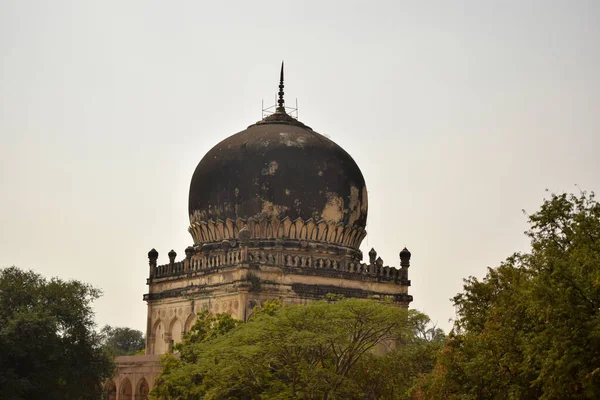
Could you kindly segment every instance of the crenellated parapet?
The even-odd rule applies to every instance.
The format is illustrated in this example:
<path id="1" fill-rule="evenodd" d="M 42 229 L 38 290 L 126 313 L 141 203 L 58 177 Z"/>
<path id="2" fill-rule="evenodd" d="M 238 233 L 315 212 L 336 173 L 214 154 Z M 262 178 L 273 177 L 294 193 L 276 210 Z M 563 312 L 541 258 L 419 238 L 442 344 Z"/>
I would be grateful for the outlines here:
<path id="1" fill-rule="evenodd" d="M 188 230 L 193 238 L 195 247 L 208 243 L 219 243 L 225 240 L 238 240 L 240 230 L 246 228 L 250 234 L 250 240 L 273 240 L 280 239 L 285 240 L 308 241 L 324 243 L 346 247 L 357 250 L 366 235 L 366 229 L 355 225 L 347 226 L 340 222 L 336 223 L 323 220 L 316 221 L 312 219 L 304 220 L 300 218 L 293 220 L 288 217 L 282 219 L 265 217 L 244 219 L 239 218 L 234 221 L 230 219 L 223 220 L 203 220 L 198 212 L 190 216 L 191 225 Z"/>
<path id="2" fill-rule="evenodd" d="M 239 241 L 225 240 L 220 243 L 206 244 L 199 250 L 190 246 L 185 251 L 186 259 L 176 262 L 176 254 L 172 249 L 169 253 L 169 264 L 156 265 L 158 254 L 154 249 L 149 253 L 151 272 L 150 279 L 175 278 L 180 276 L 211 273 L 230 268 L 251 268 L 255 269 L 275 267 L 288 274 L 293 274 L 338 277 L 343 279 L 362 280 L 370 280 L 393 283 L 409 287 L 408 268 L 410 264 L 410 253 L 405 248 L 401 253 L 401 268 L 386 266 L 381 257 L 377 257 L 374 248 L 369 253 L 369 263 L 361 263 L 362 254 L 358 251 L 348 251 L 342 247 L 326 245 L 321 243 L 275 241 L 253 241 L 249 239 L 249 230 L 243 227 Z"/>

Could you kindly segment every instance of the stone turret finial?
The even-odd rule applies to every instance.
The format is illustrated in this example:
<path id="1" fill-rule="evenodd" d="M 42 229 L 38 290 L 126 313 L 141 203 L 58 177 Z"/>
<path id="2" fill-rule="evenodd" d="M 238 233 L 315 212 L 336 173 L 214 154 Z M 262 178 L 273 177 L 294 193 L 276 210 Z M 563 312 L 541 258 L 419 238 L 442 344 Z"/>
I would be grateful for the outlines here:
<path id="1" fill-rule="evenodd" d="M 280 79 L 278 96 L 279 96 L 277 112 L 281 112 L 285 113 L 285 108 L 284 93 L 283 88 L 284 90 L 284 63 L 282 60 L 280 75 Z"/>
<path id="2" fill-rule="evenodd" d="M 169 261 L 172 265 L 175 261 L 175 257 L 176 259 L 177 254 L 172 248 L 171 251 L 168 253 Z"/>
<path id="3" fill-rule="evenodd" d="M 410 262 L 411 254 L 409 250 L 405 247 L 404 248 L 399 254 L 401 262 L 401 266 L 405 267 L 409 267 L 410 266 Z"/>
<path id="4" fill-rule="evenodd" d="M 369 252 L 368 254 L 369 256 L 369 263 L 371 264 L 375 264 L 376 259 L 377 255 L 377 253 L 373 247 Z"/>
<path id="5" fill-rule="evenodd" d="M 195 253 L 195 249 L 192 246 L 188 246 L 185 250 L 185 254 L 187 259 L 190 259 L 193 255 Z"/>
<path id="6" fill-rule="evenodd" d="M 148 253 L 149 265 L 149 277 L 151 278 L 154 276 L 157 265 L 157 261 L 159 254 L 156 250 L 156 249 L 152 248 Z"/>
<path id="7" fill-rule="evenodd" d="M 149 264 L 152 265 L 156 266 L 157 261 L 159 254 L 156 249 L 153 248 L 148 252 Z"/>

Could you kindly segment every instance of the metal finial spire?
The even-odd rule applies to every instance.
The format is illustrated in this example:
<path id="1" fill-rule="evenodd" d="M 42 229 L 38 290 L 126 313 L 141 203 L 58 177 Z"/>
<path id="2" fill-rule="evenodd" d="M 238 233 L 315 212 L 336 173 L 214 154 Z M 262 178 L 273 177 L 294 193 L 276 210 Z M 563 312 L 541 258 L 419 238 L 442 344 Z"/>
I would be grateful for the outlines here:
<path id="1" fill-rule="evenodd" d="M 284 90 L 283 92 L 284 86 L 284 62 L 282 61 L 280 76 L 279 91 L 278 93 L 279 97 L 278 104 L 279 106 L 277 110 L 278 111 L 286 112 L 285 111 L 284 103 L 285 105 L 284 97 Z"/>

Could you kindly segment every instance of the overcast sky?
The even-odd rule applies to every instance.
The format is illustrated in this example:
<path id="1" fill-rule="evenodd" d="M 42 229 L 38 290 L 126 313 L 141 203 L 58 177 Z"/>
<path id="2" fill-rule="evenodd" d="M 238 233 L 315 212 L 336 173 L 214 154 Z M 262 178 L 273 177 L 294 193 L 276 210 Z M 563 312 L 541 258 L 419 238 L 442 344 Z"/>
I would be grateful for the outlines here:
<path id="1" fill-rule="evenodd" d="M 94 304 L 98 323 L 145 329 L 146 307 L 142 299 L 148 274 L 147 251 L 155 247 L 163 264 L 171 247 L 181 255 L 192 240 L 188 233 L 187 200 L 190 180 L 196 165 L 213 144 L 261 119 L 261 99 L 273 104 L 281 59 L 286 63 L 286 96 L 289 103 L 298 98 L 300 120 L 344 147 L 363 170 L 369 193 L 368 235 L 361 250 L 374 247 L 387 265 L 399 266 L 398 253 L 406 245 L 413 254 L 410 270 L 412 307 L 428 313 L 446 331 L 455 312 L 449 299 L 461 290 L 464 276 L 484 276 L 487 266 L 495 266 L 515 251 L 528 250 L 526 218 L 521 211 L 536 212 L 548 190 L 555 192 L 600 189 L 600 1 L 322 1 L 56 1 L 0 0 L 0 267 L 15 265 L 50 276 L 79 279 L 101 288 L 105 295 Z"/>

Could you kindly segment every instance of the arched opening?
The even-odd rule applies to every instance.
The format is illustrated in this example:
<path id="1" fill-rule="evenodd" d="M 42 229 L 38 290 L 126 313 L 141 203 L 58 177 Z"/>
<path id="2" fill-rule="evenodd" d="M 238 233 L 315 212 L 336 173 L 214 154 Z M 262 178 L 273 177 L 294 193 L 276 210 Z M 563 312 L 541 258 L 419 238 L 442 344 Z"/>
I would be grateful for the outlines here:
<path id="1" fill-rule="evenodd" d="M 176 319 L 172 322 L 170 331 L 171 335 L 172 344 L 176 344 L 182 341 L 182 325 L 178 318 Z"/>
<path id="2" fill-rule="evenodd" d="M 107 400 L 116 400 L 117 391 L 116 388 L 114 381 L 110 380 L 105 383 L 104 388 L 104 396 L 103 398 Z"/>
<path id="3" fill-rule="evenodd" d="M 128 378 L 124 378 L 126 379 L 121 383 L 121 386 L 119 392 L 119 400 L 132 400 L 132 387 L 131 383 Z"/>
<path id="4" fill-rule="evenodd" d="M 139 382 L 137 387 L 136 392 L 135 400 L 148 400 L 149 388 L 149 386 L 145 378 L 141 378 Z"/>
<path id="5" fill-rule="evenodd" d="M 154 354 L 163 354 L 166 352 L 166 348 L 164 336 L 164 324 L 159 320 L 155 325 L 153 332 L 154 342 Z"/>
<path id="6" fill-rule="evenodd" d="M 196 315 L 194 314 L 190 314 L 187 319 L 185 324 L 185 328 L 184 332 L 187 333 L 189 332 L 192 327 L 195 323 L 197 319 Z"/>

